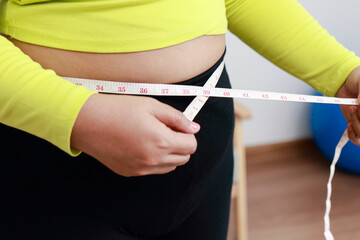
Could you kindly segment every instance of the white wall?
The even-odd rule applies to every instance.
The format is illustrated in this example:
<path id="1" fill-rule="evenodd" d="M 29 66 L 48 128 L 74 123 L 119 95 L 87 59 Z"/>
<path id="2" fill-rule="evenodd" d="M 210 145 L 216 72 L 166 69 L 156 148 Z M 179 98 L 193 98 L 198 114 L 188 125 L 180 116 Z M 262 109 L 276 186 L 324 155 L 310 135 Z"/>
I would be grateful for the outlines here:
<path id="1" fill-rule="evenodd" d="M 244 137 L 246 146 L 254 146 L 282 142 L 311 137 L 309 114 L 310 104 L 306 103 L 294 103 L 276 102 L 257 100 L 239 100 L 252 110 L 253 118 L 244 122 Z M 227 35 L 227 51 L 226 62 L 228 71 L 234 88 L 250 89 L 305 94 L 313 94 L 313 89 L 301 81 L 296 79 L 270 63 L 244 44 L 229 32 Z M 337 40 L 360 56 L 360 1 L 356 0 L 298 0 L 329 33 L 336 37 Z"/>

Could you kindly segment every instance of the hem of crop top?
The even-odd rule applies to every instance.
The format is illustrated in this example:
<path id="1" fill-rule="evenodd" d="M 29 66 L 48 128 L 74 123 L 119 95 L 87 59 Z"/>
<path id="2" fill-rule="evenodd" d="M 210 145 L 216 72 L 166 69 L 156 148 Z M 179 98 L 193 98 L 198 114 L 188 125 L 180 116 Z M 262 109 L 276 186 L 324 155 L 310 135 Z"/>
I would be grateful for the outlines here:
<path id="1" fill-rule="evenodd" d="M 74 34 L 71 39 L 69 38 L 65 39 L 58 36 L 52 36 L 38 30 L 41 29 L 27 29 L 16 26 L 10 26 L 0 25 L 1 34 L 7 35 L 20 41 L 38 45 L 66 50 L 83 52 L 106 53 L 115 53 L 138 52 L 163 48 L 186 42 L 201 36 L 208 35 L 221 35 L 226 33 L 227 29 L 227 21 L 225 17 L 219 22 L 217 18 L 209 18 L 197 25 L 183 30 L 159 36 L 142 39 L 115 40 L 111 38 L 97 39 L 95 40 L 90 37 L 85 39 L 83 38 L 77 38 Z"/>

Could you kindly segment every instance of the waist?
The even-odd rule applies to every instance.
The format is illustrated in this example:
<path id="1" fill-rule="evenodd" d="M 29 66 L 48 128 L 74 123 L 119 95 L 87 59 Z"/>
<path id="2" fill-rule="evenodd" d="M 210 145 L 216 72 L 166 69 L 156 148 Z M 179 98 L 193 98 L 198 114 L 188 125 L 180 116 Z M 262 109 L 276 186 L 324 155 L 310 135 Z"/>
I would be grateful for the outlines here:
<path id="1" fill-rule="evenodd" d="M 91 53 L 71 51 L 52 48 L 22 42 L 15 39 L 9 39 L 27 55 L 47 69 L 52 69 L 61 76 L 94 79 L 98 79 L 110 81 L 133 82 L 158 83 L 176 83 L 190 79 L 202 73 L 215 64 L 222 55 L 225 49 L 225 35 L 212 35 L 210 36 L 202 36 L 192 40 L 183 43 L 168 47 L 154 50 L 128 53 Z"/>

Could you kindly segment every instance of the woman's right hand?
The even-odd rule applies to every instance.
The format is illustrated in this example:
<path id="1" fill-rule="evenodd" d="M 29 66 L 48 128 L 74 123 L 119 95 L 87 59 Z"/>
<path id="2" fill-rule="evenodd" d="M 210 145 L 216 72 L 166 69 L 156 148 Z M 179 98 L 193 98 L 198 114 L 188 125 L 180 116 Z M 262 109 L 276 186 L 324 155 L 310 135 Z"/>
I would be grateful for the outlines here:
<path id="1" fill-rule="evenodd" d="M 135 96 L 94 94 L 86 101 L 77 118 L 72 132 L 71 141 L 71 146 L 92 156 L 117 174 L 124 176 L 138 176 L 154 174 L 162 174 L 167 173 L 173 170 L 178 166 L 183 165 L 189 161 L 190 155 L 194 153 L 197 147 L 197 143 L 194 134 L 198 132 L 200 128 L 198 124 L 190 121 L 179 111 L 152 98 Z"/>

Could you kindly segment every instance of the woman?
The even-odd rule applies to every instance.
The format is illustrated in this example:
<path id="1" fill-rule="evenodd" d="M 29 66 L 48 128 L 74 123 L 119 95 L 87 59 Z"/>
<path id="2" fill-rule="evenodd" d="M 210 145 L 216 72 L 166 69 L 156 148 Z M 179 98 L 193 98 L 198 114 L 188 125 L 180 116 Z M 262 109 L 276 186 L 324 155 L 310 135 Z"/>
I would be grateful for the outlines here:
<path id="1" fill-rule="evenodd" d="M 1 135 L 7 142 L 2 146 L 3 160 L 1 188 L 3 192 L 1 218 L 6 221 L 1 230 L 8 239 L 127 239 L 226 239 L 232 174 L 232 147 L 233 108 L 231 100 L 211 98 L 193 122 L 186 119 L 181 112 L 193 99 L 185 97 L 160 97 L 156 99 L 146 97 L 97 94 L 80 86 L 75 86 L 59 76 L 64 76 L 126 82 L 177 83 L 202 86 L 224 58 L 227 23 L 232 32 L 275 64 L 308 83 L 325 94 L 343 97 L 358 97 L 360 60 L 328 35 L 295 0 L 267 0 L 155 1 L 76 1 L 12 0 L 2 3 L 1 32 L 5 35 L 0 40 L 1 119 Z M 349 122 L 348 131 L 352 141 L 359 146 L 360 127 L 358 107 L 343 107 L 344 115 Z M 225 69 L 218 83 L 218 87 L 231 87 Z"/>

